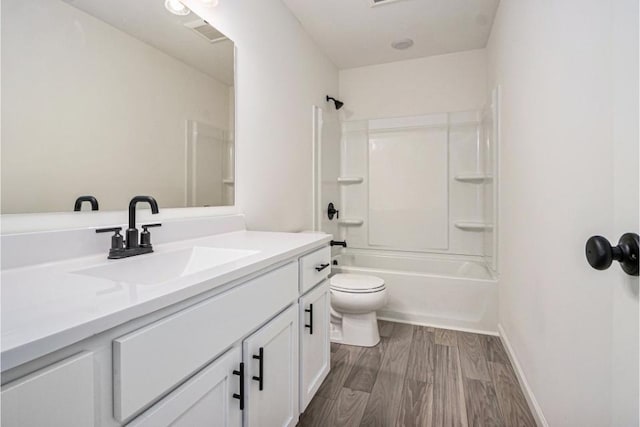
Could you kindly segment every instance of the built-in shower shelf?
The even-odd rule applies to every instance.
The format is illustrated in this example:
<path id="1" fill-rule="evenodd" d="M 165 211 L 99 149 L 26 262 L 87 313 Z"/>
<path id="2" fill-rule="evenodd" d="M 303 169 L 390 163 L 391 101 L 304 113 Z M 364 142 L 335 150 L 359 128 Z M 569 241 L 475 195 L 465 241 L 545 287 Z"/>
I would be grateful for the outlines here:
<path id="1" fill-rule="evenodd" d="M 358 184 L 363 182 L 363 177 L 357 176 L 344 176 L 342 177 L 338 177 L 337 179 L 338 183 L 343 184 Z"/>
<path id="2" fill-rule="evenodd" d="M 228 185 L 234 185 L 235 183 L 234 179 L 223 179 L 223 184 Z"/>
<path id="3" fill-rule="evenodd" d="M 364 223 L 363 219 L 355 218 L 346 218 L 344 219 L 339 219 L 338 222 L 339 225 L 348 226 L 360 226 Z"/>
<path id="4" fill-rule="evenodd" d="M 464 173 L 455 176 L 455 180 L 462 182 L 480 183 L 485 181 L 489 181 L 494 178 L 490 175 L 478 173 Z"/>
<path id="5" fill-rule="evenodd" d="M 466 231 L 476 231 L 493 230 L 493 224 L 480 222 L 470 221 L 459 221 L 454 224 L 456 228 Z"/>

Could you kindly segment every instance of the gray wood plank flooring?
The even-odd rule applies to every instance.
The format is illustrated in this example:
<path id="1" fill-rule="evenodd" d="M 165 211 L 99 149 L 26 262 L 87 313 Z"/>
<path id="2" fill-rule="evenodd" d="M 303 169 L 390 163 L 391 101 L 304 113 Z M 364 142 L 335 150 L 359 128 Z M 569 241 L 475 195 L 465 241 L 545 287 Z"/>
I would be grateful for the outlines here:
<path id="1" fill-rule="evenodd" d="M 441 345 L 453 346 L 457 346 L 456 332 L 451 330 L 441 329 L 435 329 L 435 343 Z"/>
<path id="2" fill-rule="evenodd" d="M 411 325 L 399 324 L 394 325 L 393 334 L 389 337 L 388 344 L 381 362 L 375 382 L 370 394 L 361 425 L 385 427 L 394 425 L 399 412 L 404 382 L 413 335 L 413 329 Z"/>
<path id="3" fill-rule="evenodd" d="M 363 348 L 358 359 L 353 367 L 344 383 L 344 387 L 354 390 L 370 393 L 376 380 L 382 359 L 384 353 L 389 341 L 388 337 L 381 337 L 381 341 L 377 346 L 368 348 Z"/>
<path id="4" fill-rule="evenodd" d="M 357 427 L 359 426 L 369 399 L 369 393 L 354 390 L 344 387 L 339 394 L 338 398 L 333 406 L 325 425 L 334 426 Z"/>
<path id="5" fill-rule="evenodd" d="M 381 344 L 370 348 L 331 344 L 331 371 L 316 395 L 300 418 L 298 426 L 345 427 L 367 426 L 394 427 L 440 427 L 444 426 L 511 427 L 536 427 L 535 422 L 500 339 L 496 337 L 427 327 L 380 321 Z"/>
<path id="6" fill-rule="evenodd" d="M 356 363 L 364 349 L 363 347 L 347 346 L 340 346 L 331 355 L 331 371 L 319 389 L 317 395 L 333 400 L 337 398 L 346 380 Z"/>
<path id="7" fill-rule="evenodd" d="M 462 381 L 462 375 L 460 367 L 458 350 L 456 346 L 441 345 L 437 345 L 436 350 L 436 375 L 434 387 L 434 400 L 433 421 L 434 425 L 450 427 L 467 426 L 467 421 L 466 406 L 464 400 L 464 393 Z"/>
<path id="8" fill-rule="evenodd" d="M 396 427 L 423 426 L 433 426 L 433 383 L 426 383 L 406 377 L 403 392 L 403 396 L 399 414 L 396 423 Z"/>
<path id="9" fill-rule="evenodd" d="M 433 384 L 435 376 L 435 341 L 434 332 L 422 327 L 414 327 L 413 338 L 409 355 L 409 360 L 406 375 L 409 378 L 423 382 Z"/>
<path id="10" fill-rule="evenodd" d="M 489 373 L 485 351 L 482 345 L 481 340 L 477 334 L 461 332 L 457 332 L 459 355 L 461 365 L 465 378 L 481 380 L 486 381 L 490 381 Z"/>

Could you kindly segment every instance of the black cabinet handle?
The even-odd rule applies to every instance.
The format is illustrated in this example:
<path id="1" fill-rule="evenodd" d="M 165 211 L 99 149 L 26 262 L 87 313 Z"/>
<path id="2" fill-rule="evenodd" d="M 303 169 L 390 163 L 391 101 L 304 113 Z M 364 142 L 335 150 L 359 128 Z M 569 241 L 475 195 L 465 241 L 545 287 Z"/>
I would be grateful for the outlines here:
<path id="1" fill-rule="evenodd" d="M 309 321 L 309 325 L 305 324 L 305 328 L 309 328 L 309 331 L 312 336 L 313 332 L 313 304 L 309 304 L 309 308 L 304 310 L 306 311 L 305 312 L 309 313 L 310 316 Z"/>
<path id="2" fill-rule="evenodd" d="M 240 410 L 244 410 L 244 394 L 245 396 L 244 389 L 244 363 L 241 362 L 239 366 L 239 370 L 233 370 L 233 374 L 239 376 L 239 393 L 233 393 L 233 398 L 239 399 L 239 406 Z"/>
<path id="3" fill-rule="evenodd" d="M 331 247 L 336 246 L 341 246 L 345 248 L 347 247 L 347 242 L 345 241 L 336 241 L 332 240 L 331 239 L 330 244 Z"/>
<path id="4" fill-rule="evenodd" d="M 612 246 L 606 238 L 601 236 L 593 236 L 588 239 L 585 248 L 585 254 L 588 262 L 594 269 L 601 270 L 605 270 L 609 268 L 614 260 L 619 262 L 623 270 L 628 274 L 634 276 L 638 276 L 640 271 L 639 264 L 639 238 L 638 234 L 632 233 L 627 233 L 622 235 L 618 242 L 618 246 Z"/>
<path id="5" fill-rule="evenodd" d="M 324 264 L 320 264 L 320 265 L 315 267 L 316 271 L 319 272 L 325 269 L 331 265 L 328 263 Z"/>
<path id="6" fill-rule="evenodd" d="M 259 347 L 259 355 L 253 355 L 253 359 L 259 360 L 259 376 L 253 376 L 252 379 L 259 382 L 259 390 L 261 391 L 263 390 L 264 374 L 263 370 L 264 368 L 264 351 L 263 347 Z"/>

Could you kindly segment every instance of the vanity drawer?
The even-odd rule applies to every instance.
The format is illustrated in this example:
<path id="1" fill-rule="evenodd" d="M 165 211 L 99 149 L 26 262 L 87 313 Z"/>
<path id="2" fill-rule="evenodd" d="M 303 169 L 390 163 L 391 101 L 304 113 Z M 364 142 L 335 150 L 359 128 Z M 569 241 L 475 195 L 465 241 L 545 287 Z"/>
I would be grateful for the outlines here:
<path id="1" fill-rule="evenodd" d="M 298 293 L 296 263 L 291 263 L 152 324 L 117 339 L 113 343 L 114 393 L 114 416 L 119 421 L 124 422 L 166 393 L 177 384 L 188 378 L 191 374 L 208 363 L 217 355 L 297 299 Z"/>
<path id="2" fill-rule="evenodd" d="M 39 426 L 58 427 L 83 427 L 93 425 L 95 417 L 94 406 L 94 354 L 90 352 L 84 352 L 42 369 L 2 387 L 1 398 L 1 425 L 7 427 Z"/>
<path id="3" fill-rule="evenodd" d="M 331 250 L 329 245 L 300 258 L 299 267 L 300 265 L 300 293 L 303 294 L 328 277 L 331 271 Z"/>

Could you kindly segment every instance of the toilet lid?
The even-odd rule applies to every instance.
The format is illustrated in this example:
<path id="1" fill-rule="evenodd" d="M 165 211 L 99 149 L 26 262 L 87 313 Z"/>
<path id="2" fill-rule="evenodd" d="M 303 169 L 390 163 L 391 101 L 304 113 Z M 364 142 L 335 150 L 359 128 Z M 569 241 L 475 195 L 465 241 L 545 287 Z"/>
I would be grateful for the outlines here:
<path id="1" fill-rule="evenodd" d="M 331 283 L 330 285 L 331 289 L 338 291 L 352 293 L 370 293 L 380 291 L 385 289 L 385 284 L 383 279 L 373 276 L 353 274 L 336 274 L 330 278 Z"/>

